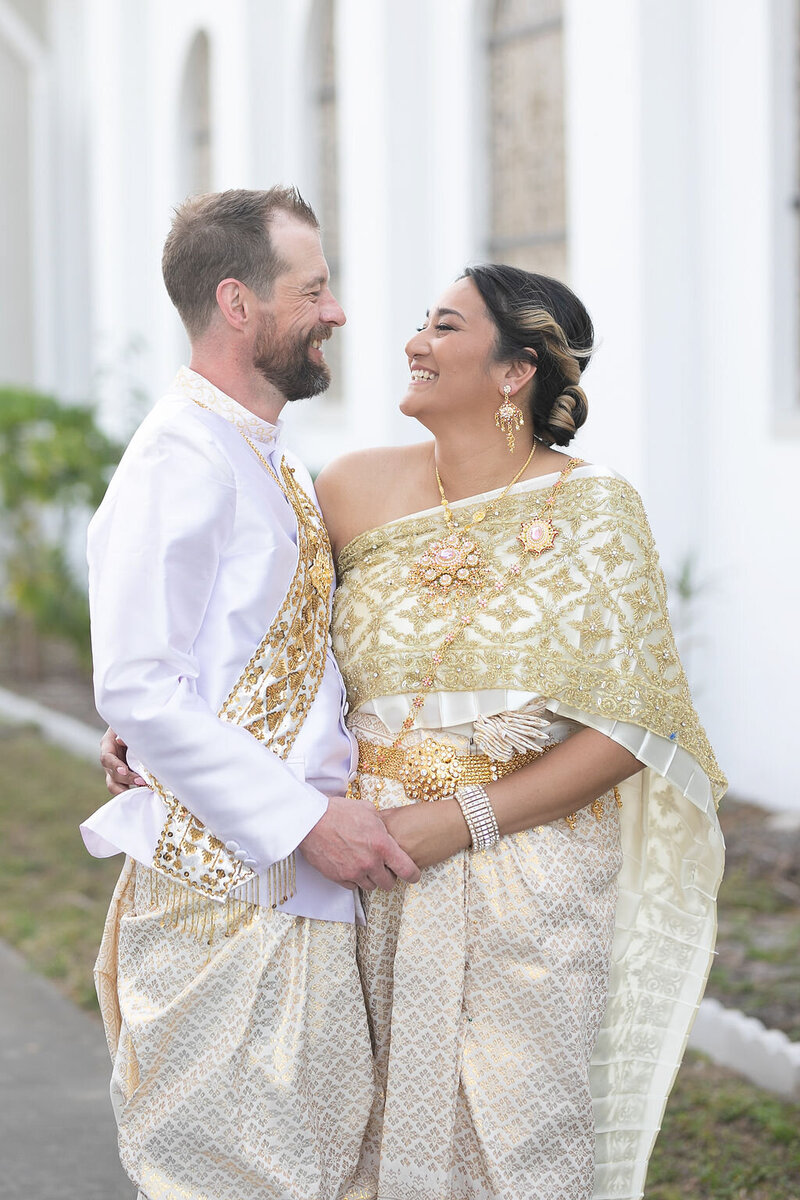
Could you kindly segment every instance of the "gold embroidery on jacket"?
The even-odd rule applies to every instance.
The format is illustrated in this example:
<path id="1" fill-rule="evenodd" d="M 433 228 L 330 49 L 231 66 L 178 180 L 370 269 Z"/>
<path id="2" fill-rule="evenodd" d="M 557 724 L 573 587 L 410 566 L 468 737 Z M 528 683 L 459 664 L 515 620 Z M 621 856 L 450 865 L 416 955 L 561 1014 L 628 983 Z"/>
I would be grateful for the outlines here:
<path id="1" fill-rule="evenodd" d="M 219 719 L 243 727 L 281 759 L 287 759 L 320 687 L 326 662 L 331 590 L 334 576 L 329 537 L 316 506 L 295 479 L 293 469 L 282 461 L 279 482 L 297 518 L 298 561 L 284 601 L 267 632 L 220 709 Z M 154 855 L 153 868 L 193 894 L 227 904 L 228 932 L 252 918 L 259 903 L 272 907 L 295 893 L 294 854 L 272 866 L 268 874 L 268 897 L 258 896 L 258 875 L 235 858 L 222 841 L 203 825 L 176 797 L 145 770 L 144 775 L 165 804 L 168 815 Z M 171 914 L 185 922 L 192 902 L 180 895 L 173 899 Z M 192 909 L 188 917 L 191 929 L 198 925 L 197 915 Z"/>

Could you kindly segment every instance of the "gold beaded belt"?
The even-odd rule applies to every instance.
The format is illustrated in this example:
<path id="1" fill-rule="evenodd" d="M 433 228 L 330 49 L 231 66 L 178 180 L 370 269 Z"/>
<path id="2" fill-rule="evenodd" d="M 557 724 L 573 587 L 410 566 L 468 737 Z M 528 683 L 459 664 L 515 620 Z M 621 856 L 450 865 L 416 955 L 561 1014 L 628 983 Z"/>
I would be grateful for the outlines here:
<path id="1" fill-rule="evenodd" d="M 399 780 L 402 784 L 408 796 L 415 800 L 434 801 L 453 794 L 457 788 L 472 784 L 482 785 L 500 779 L 542 756 L 552 745 L 515 754 L 509 761 L 496 761 L 483 754 L 459 755 L 452 745 L 433 738 L 427 738 L 407 749 L 379 746 L 372 742 L 359 740 L 358 772 Z"/>

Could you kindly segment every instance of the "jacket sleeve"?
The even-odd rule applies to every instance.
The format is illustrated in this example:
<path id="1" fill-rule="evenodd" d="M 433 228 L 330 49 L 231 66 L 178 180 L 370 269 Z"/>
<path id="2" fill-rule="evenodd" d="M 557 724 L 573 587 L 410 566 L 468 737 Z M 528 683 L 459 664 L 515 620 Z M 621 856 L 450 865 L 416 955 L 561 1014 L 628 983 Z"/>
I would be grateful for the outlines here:
<path id="1" fill-rule="evenodd" d="M 324 814 L 328 799 L 315 788 L 295 777 L 283 762 L 245 730 L 220 719 L 195 689 L 200 667 L 194 651 L 236 511 L 237 495 L 232 467 L 205 427 L 189 420 L 185 429 L 161 428 L 132 442 L 89 529 L 88 556 L 96 705 L 100 714 L 126 742 L 132 754 L 222 841 L 235 843 L 238 856 L 260 871 L 288 855 Z"/>

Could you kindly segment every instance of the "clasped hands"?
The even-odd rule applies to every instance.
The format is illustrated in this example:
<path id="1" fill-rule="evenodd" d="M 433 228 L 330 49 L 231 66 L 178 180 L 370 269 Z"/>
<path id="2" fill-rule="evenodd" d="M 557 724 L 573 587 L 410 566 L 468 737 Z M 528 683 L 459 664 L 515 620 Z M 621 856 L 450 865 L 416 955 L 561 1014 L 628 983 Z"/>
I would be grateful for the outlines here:
<path id="1" fill-rule="evenodd" d="M 329 879 L 351 889 L 358 887 L 370 892 L 377 887 L 390 892 L 398 878 L 412 884 L 420 879 L 419 865 L 401 844 L 402 831 L 397 828 L 397 809 L 380 815 L 368 801 L 341 796 L 331 796 L 324 815 L 304 838 L 299 847 L 307 861 Z M 102 737 L 100 760 L 106 772 L 106 786 L 113 796 L 133 787 L 145 785 L 145 781 L 128 768 L 125 743 L 109 728 Z"/>

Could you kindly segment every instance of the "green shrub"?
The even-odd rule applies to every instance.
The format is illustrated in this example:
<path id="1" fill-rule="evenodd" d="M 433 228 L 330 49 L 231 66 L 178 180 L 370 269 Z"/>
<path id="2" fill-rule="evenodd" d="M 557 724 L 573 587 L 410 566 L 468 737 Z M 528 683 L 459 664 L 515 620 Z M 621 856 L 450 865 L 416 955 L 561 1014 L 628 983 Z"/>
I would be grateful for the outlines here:
<path id="1" fill-rule="evenodd" d="M 86 517 L 99 503 L 123 448 L 100 430 L 92 405 L 64 404 L 50 396 L 18 388 L 0 388 L 0 508 L 2 512 L 1 571 L 6 602 L 19 626 L 21 639 L 32 630 L 39 636 L 55 637 L 72 645 L 83 663 L 89 659 L 89 630 L 88 607 L 82 575 L 71 564 Z"/>

